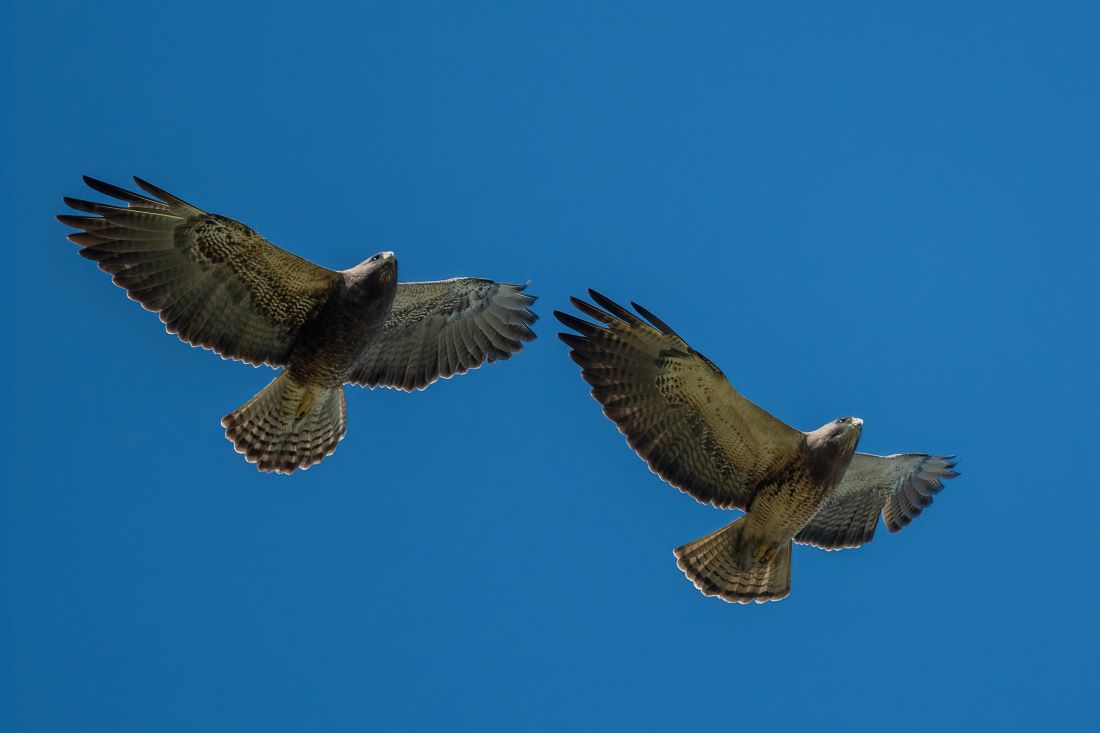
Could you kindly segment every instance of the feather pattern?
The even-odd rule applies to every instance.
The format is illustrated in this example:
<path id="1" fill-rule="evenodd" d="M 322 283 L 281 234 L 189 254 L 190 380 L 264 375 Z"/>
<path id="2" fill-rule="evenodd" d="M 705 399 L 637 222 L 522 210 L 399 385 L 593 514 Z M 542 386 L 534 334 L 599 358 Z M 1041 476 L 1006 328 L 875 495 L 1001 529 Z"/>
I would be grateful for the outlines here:
<path id="1" fill-rule="evenodd" d="M 70 208 L 96 216 L 59 215 L 60 222 L 83 231 L 68 237 L 82 248 L 79 254 L 94 261 L 147 310 L 158 312 L 168 331 L 184 341 L 251 364 L 285 365 L 299 328 L 319 311 L 339 279 L 339 274 L 275 246 L 247 226 L 231 219 L 205 212 L 140 179 L 134 179 L 150 197 L 92 178 L 83 178 L 91 189 L 125 202 L 124 207 L 65 197 Z"/>
<path id="2" fill-rule="evenodd" d="M 350 381 L 368 387 L 388 387 L 407 391 L 422 390 L 441 378 L 445 379 L 495 361 L 508 359 L 536 336 L 530 327 L 538 318 L 529 307 L 537 299 L 524 293 L 526 285 L 511 285 L 478 278 L 457 278 L 443 281 L 399 283 L 392 308 L 383 326 L 367 346 L 353 371 Z"/>
<path id="3" fill-rule="evenodd" d="M 314 465 L 333 452 L 346 431 L 345 383 L 349 381 L 411 390 L 514 354 L 535 337 L 530 327 L 537 317 L 529 308 L 536 298 L 523 293 L 524 287 L 471 278 L 425 283 L 398 283 L 396 255 L 383 251 L 347 270 L 334 272 L 279 248 L 242 223 L 204 211 L 142 179 L 134 178 L 141 194 L 85 176 L 87 186 L 122 203 L 109 204 L 69 197 L 63 200 L 78 213 L 57 216 L 61 223 L 78 230 L 68 238 L 145 308 L 158 313 L 166 328 L 184 341 L 248 363 L 286 368 L 267 388 L 222 420 L 228 440 L 261 470 L 289 473 Z"/>
<path id="4" fill-rule="evenodd" d="M 740 395 L 713 363 L 697 352 L 663 322 L 644 309 L 635 307 L 649 323 L 592 289 L 589 294 L 597 306 L 573 297 L 570 302 L 581 312 L 599 323 L 592 323 L 563 312 L 554 312 L 559 321 L 577 333 L 563 333 L 558 336 L 572 349 L 571 357 L 582 369 L 582 374 L 607 417 L 614 421 L 632 449 L 663 479 L 701 502 L 720 507 L 749 508 L 760 483 L 801 455 L 802 435 Z"/>
<path id="5" fill-rule="evenodd" d="M 591 303 L 572 297 L 572 305 L 589 320 L 557 311 L 554 316 L 571 331 L 559 334 L 603 410 L 625 436 L 631 448 L 663 479 L 702 502 L 744 509 L 746 514 L 718 531 L 674 550 L 678 566 L 703 594 L 738 603 L 778 600 L 790 593 L 791 539 L 828 548 L 857 546 L 871 539 L 880 512 L 892 532 L 911 521 L 942 487 L 942 480 L 956 477 L 952 458 L 912 454 L 884 457 L 855 453 L 864 423 L 859 418 L 841 417 L 807 433 L 792 429 L 737 393 L 719 369 L 655 315 L 633 301 L 634 313 L 590 289 Z"/>
<path id="6" fill-rule="evenodd" d="M 831 550 L 858 547 L 873 540 L 880 513 L 890 532 L 898 532 L 931 504 L 933 495 L 942 490 L 944 481 L 958 477 L 954 456 L 933 456 L 925 454 L 898 454 L 886 457 L 856 452 L 841 482 L 806 526 L 795 537 L 796 542 Z"/>

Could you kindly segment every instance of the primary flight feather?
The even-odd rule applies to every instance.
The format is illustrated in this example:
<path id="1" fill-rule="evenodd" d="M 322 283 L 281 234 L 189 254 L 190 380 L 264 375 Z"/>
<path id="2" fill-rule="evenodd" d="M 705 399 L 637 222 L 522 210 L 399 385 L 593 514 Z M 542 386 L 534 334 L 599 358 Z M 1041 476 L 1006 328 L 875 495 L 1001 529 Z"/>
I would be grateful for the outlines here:
<path id="1" fill-rule="evenodd" d="M 346 432 L 345 383 L 415 390 L 489 362 L 507 359 L 535 336 L 530 327 L 538 317 L 529 309 L 535 298 L 524 293 L 525 287 L 469 277 L 421 283 L 398 283 L 396 258 L 392 252 L 378 253 L 349 270 L 333 271 L 277 247 L 240 222 L 199 209 L 139 178 L 134 179 L 145 195 L 85 176 L 87 186 L 126 205 L 105 204 L 65 197 L 66 205 L 91 216 L 59 215 L 59 221 L 81 231 L 67 237 L 146 309 L 158 312 L 168 331 L 186 342 L 247 363 L 283 368 L 283 372 L 254 398 L 222 419 L 228 440 L 261 470 L 288 473 L 313 465 L 332 453 Z"/>
<path id="2" fill-rule="evenodd" d="M 842 417 L 808 433 L 790 427 L 738 393 L 715 364 L 695 350 L 659 318 L 633 302 L 637 316 L 594 290 L 588 291 L 596 305 L 571 297 L 573 307 L 596 323 L 557 310 L 554 315 L 574 333 L 559 333 L 603 410 L 625 436 L 629 445 L 660 477 L 698 500 L 722 508 L 741 508 L 746 514 L 717 532 L 675 549 L 678 565 L 703 593 L 742 603 L 781 599 L 789 594 L 792 541 L 830 549 L 859 546 L 872 540 L 880 513 L 892 533 L 916 518 L 942 487 L 942 480 L 956 477 L 953 458 L 914 454 L 883 456 L 855 453 L 864 423 L 858 418 Z"/>

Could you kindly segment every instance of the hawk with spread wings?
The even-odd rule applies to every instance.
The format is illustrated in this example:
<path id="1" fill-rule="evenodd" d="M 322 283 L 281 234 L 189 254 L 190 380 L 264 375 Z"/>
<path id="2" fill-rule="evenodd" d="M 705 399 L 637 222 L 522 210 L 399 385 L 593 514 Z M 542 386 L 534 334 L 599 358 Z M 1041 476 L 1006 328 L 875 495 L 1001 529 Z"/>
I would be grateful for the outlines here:
<path id="1" fill-rule="evenodd" d="M 703 503 L 744 510 L 746 514 L 720 530 L 674 550 L 680 568 L 703 593 L 739 603 L 774 601 L 789 595 L 792 543 L 810 544 L 828 550 L 860 546 L 872 540 L 880 513 L 891 533 L 898 531 L 922 512 L 947 479 L 956 477 L 954 457 L 917 454 L 878 456 L 856 452 L 863 420 L 844 416 L 808 433 L 788 426 L 739 394 L 713 363 L 691 347 L 664 322 L 636 303 L 631 303 L 638 316 L 595 291 L 588 291 L 597 306 L 573 297 L 571 303 L 594 323 L 556 310 L 554 315 L 575 333 L 559 333 L 607 417 L 614 421 L 632 449 L 664 480 Z"/>
<path id="2" fill-rule="evenodd" d="M 535 336 L 531 327 L 537 317 L 530 308 L 535 298 L 524 293 L 526 285 L 509 285 L 475 277 L 430 282 L 397 282 L 397 261 L 392 252 L 379 253 L 347 271 L 330 270 L 281 249 L 244 224 L 202 210 L 135 176 L 144 195 L 84 176 L 86 185 L 125 204 L 105 204 L 65 197 L 66 205 L 92 216 L 60 215 L 58 220 L 81 231 L 67 237 L 146 309 L 159 313 L 168 331 L 187 343 L 257 366 L 283 367 L 283 371 L 266 388 L 222 420 L 228 440 L 261 470 L 288 473 L 313 465 L 332 453 L 346 432 L 345 383 L 412 391 L 516 353 Z"/>

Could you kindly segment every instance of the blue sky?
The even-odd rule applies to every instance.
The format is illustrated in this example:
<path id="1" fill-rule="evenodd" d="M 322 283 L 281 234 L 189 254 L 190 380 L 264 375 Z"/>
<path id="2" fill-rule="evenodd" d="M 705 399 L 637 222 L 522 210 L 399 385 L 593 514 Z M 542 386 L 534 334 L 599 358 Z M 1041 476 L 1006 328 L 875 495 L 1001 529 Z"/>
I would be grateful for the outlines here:
<path id="1" fill-rule="evenodd" d="M 690 727 L 895 729 L 1096 725 L 1099 595 L 1095 568 L 1098 257 L 1100 13 L 1092 3 L 751 4 L 517 3 L 296 5 L 55 3 L 5 3 L 3 197 L 5 460 L 0 505 L 0 727 L 3 731 L 565 729 L 685 730 Z M 121 183 L 136 173 L 199 205 L 244 221 L 276 242 L 329 267 L 348 267 L 383 248 L 396 251 L 405 280 L 471 275 L 534 283 L 541 337 L 516 359 L 411 394 L 350 390 L 348 437 L 323 465 L 289 478 L 260 474 L 227 444 L 217 421 L 272 377 L 181 344 L 63 240 L 60 196 L 82 194 L 82 173 Z M 559 341 L 550 311 L 588 286 L 648 306 L 721 367 L 742 392 L 794 426 L 808 430 L 842 414 L 864 417 L 864 451 L 958 453 L 962 474 L 910 528 L 858 550 L 832 553 L 796 546 L 789 599 L 745 608 L 702 597 L 676 568 L 671 548 L 719 528 L 735 516 L 697 504 L 652 476 L 601 414 Z"/>

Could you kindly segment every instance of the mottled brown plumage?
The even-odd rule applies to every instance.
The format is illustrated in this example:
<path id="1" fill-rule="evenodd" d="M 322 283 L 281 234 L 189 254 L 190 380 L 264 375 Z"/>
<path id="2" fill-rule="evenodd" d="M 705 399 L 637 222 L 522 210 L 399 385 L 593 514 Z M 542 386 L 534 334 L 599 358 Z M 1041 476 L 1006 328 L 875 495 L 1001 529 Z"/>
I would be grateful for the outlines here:
<path id="1" fill-rule="evenodd" d="M 121 207 L 65 197 L 68 206 L 94 216 L 59 215 L 60 222 L 83 231 L 68 237 L 81 246 L 80 255 L 93 260 L 146 309 L 158 312 L 168 331 L 184 341 L 251 364 L 286 368 L 269 386 L 221 421 L 234 446 L 261 469 L 286 473 L 315 464 L 333 452 L 346 431 L 345 382 L 410 390 L 517 353 L 534 335 L 529 326 L 537 319 L 529 307 L 535 298 L 523 294 L 524 287 L 468 277 L 429 283 L 397 283 L 397 261 L 392 252 L 379 253 L 352 269 L 333 272 L 275 246 L 247 226 L 223 216 L 209 214 L 136 177 L 146 196 L 85 176 L 90 188 L 127 203 Z"/>
<path id="2" fill-rule="evenodd" d="M 863 423 L 857 418 L 843 417 L 807 434 L 792 428 L 741 396 L 712 362 L 689 346 L 667 324 L 637 304 L 631 304 L 644 320 L 597 292 L 588 291 L 597 306 L 573 297 L 571 303 L 597 324 L 555 310 L 555 316 L 575 333 L 559 333 L 608 418 L 615 422 L 631 446 L 661 478 L 700 501 L 721 508 L 741 508 L 746 514 L 721 530 L 674 550 L 679 566 L 703 593 L 735 602 L 777 600 L 789 594 L 792 540 L 830 549 L 855 546 L 871 540 L 880 511 L 892 532 L 908 523 L 954 473 L 950 459 L 913 454 L 883 457 L 855 453 Z"/>

